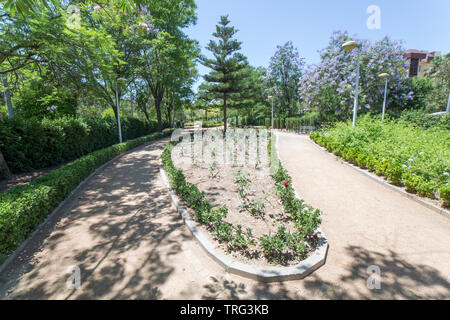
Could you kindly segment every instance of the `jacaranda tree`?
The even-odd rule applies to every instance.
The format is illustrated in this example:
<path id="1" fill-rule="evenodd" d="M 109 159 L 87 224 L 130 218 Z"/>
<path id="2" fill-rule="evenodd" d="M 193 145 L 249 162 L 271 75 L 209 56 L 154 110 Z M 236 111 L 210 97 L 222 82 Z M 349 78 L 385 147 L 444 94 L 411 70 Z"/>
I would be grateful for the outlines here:
<path id="1" fill-rule="evenodd" d="M 281 109 L 278 113 L 284 117 L 293 115 L 297 111 L 298 93 L 298 81 L 302 74 L 302 70 L 304 65 L 304 59 L 299 56 L 298 50 L 294 47 L 292 42 L 288 41 L 282 46 L 278 45 L 275 53 L 273 57 L 271 57 L 268 70 L 270 82 L 274 89 L 272 93 L 273 95 L 277 92 L 277 97 Z"/>
<path id="2" fill-rule="evenodd" d="M 299 82 L 299 94 L 306 108 L 316 109 L 329 118 L 337 118 L 346 119 L 352 116 L 358 50 L 345 51 L 341 45 L 350 39 L 347 32 L 336 31 L 332 35 L 328 46 L 320 52 L 321 60 L 318 64 L 309 66 Z M 404 49 L 401 41 L 395 41 L 386 37 L 375 43 L 355 38 L 351 38 L 361 44 L 360 91 L 358 105 L 359 113 L 371 110 L 379 112 L 382 106 L 384 87 L 384 81 L 377 76 L 382 73 L 389 73 L 388 94 L 388 113 L 394 113 L 404 109 L 409 99 L 413 98 L 413 92 L 409 91 Z"/>

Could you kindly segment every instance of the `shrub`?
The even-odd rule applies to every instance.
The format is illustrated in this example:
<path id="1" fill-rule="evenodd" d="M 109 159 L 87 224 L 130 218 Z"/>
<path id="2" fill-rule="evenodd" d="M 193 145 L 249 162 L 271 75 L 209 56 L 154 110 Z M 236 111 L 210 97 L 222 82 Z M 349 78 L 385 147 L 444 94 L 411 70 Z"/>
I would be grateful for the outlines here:
<path id="1" fill-rule="evenodd" d="M 98 119 L 84 119 L 69 117 L 65 117 L 52 120 L 47 118 L 42 120 L 17 118 L 0 120 L 0 148 L 10 169 L 14 174 L 52 166 L 76 159 L 93 151 L 113 145 L 118 141 L 117 121 L 113 118 Z M 123 118 L 121 122 L 123 140 L 127 140 L 150 134 L 157 129 L 156 122 L 143 121 L 135 118 Z"/>
<path id="2" fill-rule="evenodd" d="M 57 89 L 54 85 L 49 85 L 47 81 L 43 79 L 34 80 L 24 86 L 17 95 L 17 97 L 14 102 L 16 114 L 20 117 L 27 118 L 35 117 L 41 119 L 46 117 L 51 119 L 67 116 L 73 116 L 76 114 L 77 104 L 77 96 L 69 91 L 61 88 Z M 56 107 L 54 110 L 50 109 L 52 106 Z"/>
<path id="3" fill-rule="evenodd" d="M 168 133 L 157 133 L 105 148 L 94 152 L 80 158 L 50 173 L 32 181 L 28 185 L 16 187 L 0 195 L 0 254 L 4 257 L 15 249 L 46 217 L 51 211 L 55 208 L 90 174 L 98 167 L 115 157 L 146 142 L 151 141 L 170 134 L 170 130 Z"/>
<path id="4" fill-rule="evenodd" d="M 450 207 L 450 186 L 448 185 L 444 185 L 446 186 L 442 186 L 439 190 L 439 195 L 440 197 L 443 201 L 443 205 L 446 207 Z"/>
<path id="5" fill-rule="evenodd" d="M 377 175 L 384 176 L 396 185 L 405 185 L 408 192 L 418 193 L 419 195 L 434 198 L 438 190 L 450 182 L 450 133 L 445 122 L 437 121 L 435 117 L 430 118 L 421 111 L 407 112 L 398 120 L 386 119 L 382 124 L 378 117 L 372 117 L 368 115 L 359 118 L 355 128 L 350 121 L 337 123 L 321 130 L 311 133 L 310 137 L 317 143 L 325 147 L 329 151 L 339 155 L 348 161 L 376 172 Z"/>

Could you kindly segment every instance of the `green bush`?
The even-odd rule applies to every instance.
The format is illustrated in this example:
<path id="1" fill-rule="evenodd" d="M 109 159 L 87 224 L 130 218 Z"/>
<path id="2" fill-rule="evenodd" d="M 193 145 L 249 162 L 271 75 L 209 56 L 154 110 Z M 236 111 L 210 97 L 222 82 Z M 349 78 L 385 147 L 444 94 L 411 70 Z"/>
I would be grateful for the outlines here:
<path id="1" fill-rule="evenodd" d="M 401 120 L 411 123 L 424 128 L 439 127 L 444 128 L 450 131 L 450 115 L 446 114 L 436 115 L 431 115 L 423 110 L 409 110 L 403 112 L 400 117 Z"/>
<path id="2" fill-rule="evenodd" d="M 202 127 L 206 128 L 213 127 L 223 126 L 223 121 L 209 120 L 203 120 L 202 123 Z"/>
<path id="3" fill-rule="evenodd" d="M 16 115 L 23 118 L 30 118 L 35 117 L 40 119 L 47 118 L 53 119 L 66 116 L 75 116 L 77 107 L 77 97 L 69 91 L 59 88 L 58 89 L 52 85 L 49 86 L 45 80 L 41 79 L 39 80 L 34 80 L 20 90 L 14 103 Z M 54 110 L 50 109 L 54 105 Z"/>
<path id="4" fill-rule="evenodd" d="M 341 156 L 348 161 L 373 171 L 378 175 L 384 176 L 390 180 L 393 184 L 406 186 L 406 191 L 433 198 L 439 190 L 450 182 L 450 132 L 445 124 L 424 117 L 422 112 L 408 112 L 398 120 L 387 119 L 382 123 L 378 117 L 365 116 L 358 119 L 356 127 L 352 127 L 352 122 L 341 122 L 310 134 L 311 139 L 323 146 L 329 151 Z"/>
<path id="5" fill-rule="evenodd" d="M 443 205 L 446 207 L 450 207 L 450 187 L 448 184 L 443 186 L 439 189 L 439 195 L 440 197 L 443 201 Z"/>
<path id="6" fill-rule="evenodd" d="M 67 117 L 52 120 L 47 118 L 40 120 L 35 118 L 25 119 L 19 118 L 0 120 L 0 148 L 10 169 L 14 174 L 52 166 L 73 160 L 91 152 L 117 143 L 118 139 L 117 121 L 113 118 L 92 118 L 83 120 L 79 118 Z M 156 122 L 150 122 L 132 118 L 121 118 L 122 136 L 125 141 L 149 134 L 156 131 L 157 127 Z"/>
<path id="7" fill-rule="evenodd" d="M 4 193 L 0 194 L 0 260 L 14 250 L 47 216 L 56 207 L 89 175 L 100 166 L 115 157 L 144 143 L 169 135 L 171 131 L 164 133 L 156 133 L 96 151 L 80 158 L 29 183 L 28 185 L 16 187 Z"/>

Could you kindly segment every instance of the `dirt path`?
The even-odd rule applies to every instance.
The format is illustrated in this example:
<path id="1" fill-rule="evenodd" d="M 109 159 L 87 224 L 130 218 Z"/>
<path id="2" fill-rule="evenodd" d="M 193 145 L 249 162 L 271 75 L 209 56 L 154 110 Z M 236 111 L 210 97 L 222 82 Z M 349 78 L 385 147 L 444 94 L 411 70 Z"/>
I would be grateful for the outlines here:
<path id="1" fill-rule="evenodd" d="M 264 284 L 227 273 L 208 257 L 191 236 L 177 212 L 171 206 L 159 174 L 158 161 L 166 140 L 147 145 L 119 158 L 97 175 L 63 208 L 62 213 L 35 237 L 16 260 L 0 276 L 0 298 L 7 299 L 230 299 L 245 298 L 253 299 L 358 298 L 414 298 L 418 295 L 427 298 L 448 298 L 450 291 L 448 281 L 450 224 L 448 220 L 388 190 L 341 164 L 325 153 L 317 149 L 303 137 L 282 135 L 280 142 L 280 154 L 299 192 L 306 200 L 324 211 L 323 229 L 331 242 L 327 264 L 305 279 L 281 283 Z M 367 267 L 372 264 L 378 264 L 382 273 L 382 286 L 380 290 L 370 290 L 366 288 Z M 72 266 L 79 266 L 81 273 L 81 289 L 67 289 L 66 283 Z"/>

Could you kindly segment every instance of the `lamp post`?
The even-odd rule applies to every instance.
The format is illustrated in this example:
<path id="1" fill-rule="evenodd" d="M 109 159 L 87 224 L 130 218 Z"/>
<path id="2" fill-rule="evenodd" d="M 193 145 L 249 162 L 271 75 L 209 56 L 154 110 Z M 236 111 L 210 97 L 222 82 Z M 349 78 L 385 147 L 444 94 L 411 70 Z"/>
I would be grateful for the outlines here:
<path id="1" fill-rule="evenodd" d="M 355 94 L 354 100 L 353 117 L 353 124 L 352 122 L 353 127 L 355 126 L 357 113 L 358 100 L 359 90 L 359 75 L 360 65 L 361 47 L 357 42 L 353 41 L 347 41 L 349 42 L 345 42 L 342 46 L 343 49 L 349 51 L 353 50 L 354 48 L 358 48 L 358 52 L 357 69 L 356 73 L 357 73 L 356 77 Z"/>
<path id="2" fill-rule="evenodd" d="M 450 114 L 450 92 L 449 90 L 449 95 L 448 99 L 447 106 L 446 110 L 447 114 Z"/>
<path id="3" fill-rule="evenodd" d="M 274 112 L 273 103 L 273 97 L 274 96 L 270 95 L 267 97 L 270 99 L 272 99 L 272 103 L 271 118 L 271 129 L 273 129 L 273 110 Z"/>
<path id="4" fill-rule="evenodd" d="M 390 76 L 386 73 L 383 73 L 378 76 L 382 79 L 385 79 L 384 97 L 383 103 L 382 116 L 382 121 L 384 121 L 385 110 L 386 106 L 386 100 L 387 90 L 388 76 Z"/>
<path id="5" fill-rule="evenodd" d="M 119 139 L 119 143 L 122 143 L 122 135 L 120 117 L 120 113 L 119 94 L 119 83 L 125 82 L 127 80 L 123 78 L 118 78 L 116 81 L 116 105 L 117 113 L 118 129 Z"/>

